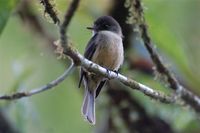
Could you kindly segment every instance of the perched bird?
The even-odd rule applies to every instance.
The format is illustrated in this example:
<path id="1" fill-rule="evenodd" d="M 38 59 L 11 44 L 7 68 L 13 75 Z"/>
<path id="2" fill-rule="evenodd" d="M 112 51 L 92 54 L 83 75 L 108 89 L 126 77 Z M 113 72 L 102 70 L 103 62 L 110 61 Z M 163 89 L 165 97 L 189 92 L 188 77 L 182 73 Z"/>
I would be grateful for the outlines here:
<path id="1" fill-rule="evenodd" d="M 119 24 L 115 19 L 110 16 L 103 16 L 101 17 L 100 17 L 94 22 L 93 27 L 87 27 L 87 29 L 89 29 L 93 31 L 93 35 L 88 44 L 85 50 L 84 57 L 93 62 L 98 64 L 103 67 L 107 69 L 107 70 L 118 71 L 118 70 L 122 64 L 124 59 L 124 52 L 123 48 L 122 37 L 123 37 L 121 28 Z M 87 71 L 83 68 L 81 68 L 81 75 L 80 77 L 79 88 L 83 79 L 85 90 L 85 94 L 83 103 L 82 108 L 82 113 L 86 120 L 90 123 L 94 125 L 95 123 L 95 99 L 99 94 L 101 90 L 107 79 L 101 76 Z"/>

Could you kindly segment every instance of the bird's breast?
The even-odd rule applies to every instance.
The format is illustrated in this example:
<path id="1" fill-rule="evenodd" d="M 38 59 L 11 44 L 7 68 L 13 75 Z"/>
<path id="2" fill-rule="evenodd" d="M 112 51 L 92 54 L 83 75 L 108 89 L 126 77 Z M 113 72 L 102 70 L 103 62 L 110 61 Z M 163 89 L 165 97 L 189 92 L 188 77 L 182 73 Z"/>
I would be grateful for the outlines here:
<path id="1" fill-rule="evenodd" d="M 122 40 L 120 36 L 114 33 L 107 31 L 102 31 L 99 35 L 98 39 L 98 43 L 97 48 L 93 56 L 92 61 L 108 69 L 113 70 L 118 70 L 120 66 L 123 62 L 123 56 L 124 52 L 123 51 L 123 47 Z"/>

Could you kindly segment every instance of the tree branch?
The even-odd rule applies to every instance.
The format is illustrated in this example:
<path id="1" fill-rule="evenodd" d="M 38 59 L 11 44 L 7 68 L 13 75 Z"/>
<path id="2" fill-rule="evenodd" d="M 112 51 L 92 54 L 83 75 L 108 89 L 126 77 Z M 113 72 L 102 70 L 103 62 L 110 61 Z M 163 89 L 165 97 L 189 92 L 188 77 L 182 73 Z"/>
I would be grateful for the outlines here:
<path id="1" fill-rule="evenodd" d="M 168 69 L 164 64 L 163 62 L 156 51 L 151 42 L 151 38 L 149 36 L 147 31 L 147 27 L 146 24 L 142 24 L 140 25 L 142 33 L 142 37 L 144 41 L 144 43 L 156 67 L 156 70 L 163 75 L 167 77 L 167 80 L 170 86 L 170 88 L 176 91 L 177 95 L 181 95 L 180 96 L 184 101 L 187 105 L 189 105 L 198 112 L 200 112 L 200 98 L 187 89 L 181 85 L 172 73 Z"/>
<path id="2" fill-rule="evenodd" d="M 64 17 L 64 20 L 60 27 L 61 44 L 63 45 L 67 45 L 68 43 L 66 35 L 67 29 L 70 22 L 75 12 L 78 7 L 80 0 L 73 0 L 70 4 L 68 9 Z M 62 47 L 65 48 L 65 46 Z"/>
<path id="3" fill-rule="evenodd" d="M 148 96 L 152 98 L 160 101 L 164 103 L 173 103 L 175 102 L 175 98 L 168 96 L 167 96 L 160 92 L 147 86 L 140 83 L 125 76 L 121 74 L 111 71 L 108 72 L 108 70 L 84 58 L 82 55 L 78 54 L 79 61 L 80 59 L 81 61 L 81 65 L 89 71 L 94 73 L 99 74 L 109 79 L 116 79 L 120 81 L 125 85 L 130 87 L 130 88 L 138 90 Z"/>
<path id="4" fill-rule="evenodd" d="M 48 13 L 48 14 L 51 18 L 53 20 L 54 24 L 59 24 L 60 22 L 60 21 L 55 10 L 54 9 L 53 5 L 51 4 L 49 0 L 40 0 L 40 2 L 44 7 L 45 8 L 44 12 L 47 13 Z"/>
<path id="5" fill-rule="evenodd" d="M 147 25 L 145 21 L 143 9 L 141 2 L 141 0 L 133 0 L 133 4 L 135 11 L 137 15 L 136 14 L 137 25 L 138 23 L 140 28 L 141 34 L 141 36 L 144 42 L 146 48 L 149 53 L 151 58 L 155 65 L 158 72 L 166 77 L 171 89 L 175 90 L 177 94 L 178 95 L 182 98 L 185 103 L 191 107 L 197 112 L 200 112 L 200 98 L 187 89 L 181 85 L 175 77 L 170 71 L 164 64 L 161 58 L 158 54 L 152 43 L 151 39 L 148 33 L 148 29 Z"/>
<path id="6" fill-rule="evenodd" d="M 4 95 L 0 96 L 0 100 L 14 100 L 19 99 L 24 97 L 28 97 L 42 92 L 49 90 L 56 86 L 69 76 L 71 73 L 75 68 L 75 66 L 73 62 L 72 62 L 69 68 L 60 76 L 56 79 L 45 85 L 38 88 L 36 88 L 28 92 L 19 92 L 9 95 Z"/>

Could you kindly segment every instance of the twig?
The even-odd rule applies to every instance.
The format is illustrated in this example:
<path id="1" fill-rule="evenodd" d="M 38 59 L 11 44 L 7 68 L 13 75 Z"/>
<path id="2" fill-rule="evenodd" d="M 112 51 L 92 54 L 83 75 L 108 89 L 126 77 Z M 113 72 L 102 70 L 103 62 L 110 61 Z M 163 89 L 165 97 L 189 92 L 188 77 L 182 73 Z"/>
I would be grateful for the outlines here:
<path id="1" fill-rule="evenodd" d="M 149 53 L 151 57 L 151 58 L 156 66 L 156 70 L 160 73 L 165 75 L 167 78 L 171 88 L 175 90 L 177 90 L 178 86 L 180 86 L 179 82 L 177 80 L 174 76 L 167 68 L 163 63 L 163 62 L 159 56 L 157 52 L 151 42 L 151 38 L 149 36 L 147 31 L 147 27 L 146 24 L 141 24 L 140 26 L 142 38 L 143 38 L 145 46 Z"/>
<path id="2" fill-rule="evenodd" d="M 11 95 L 4 95 L 0 96 L 0 100 L 12 100 L 19 99 L 24 97 L 28 97 L 42 92 L 49 90 L 61 83 L 64 79 L 66 79 L 75 68 L 75 66 L 73 62 L 68 69 L 60 76 L 56 79 L 45 85 L 38 88 L 36 88 L 28 92 L 21 92 L 15 93 Z"/>
<path id="3" fill-rule="evenodd" d="M 53 5 L 48 1 L 50 0 L 40 0 L 40 2 L 45 8 L 44 12 L 49 14 L 49 15 L 53 21 L 55 25 L 56 24 L 59 24 L 60 22 L 60 21 L 55 10 L 54 9 Z"/>
<path id="4" fill-rule="evenodd" d="M 173 97 L 167 96 L 160 92 L 156 91 L 156 90 L 149 87 L 140 83 L 125 76 L 121 74 L 118 74 L 110 70 L 108 74 L 108 70 L 86 59 L 81 55 L 78 53 L 77 52 L 77 57 L 81 62 L 81 66 L 85 68 L 89 71 L 94 73 L 99 74 L 108 78 L 109 79 L 117 79 L 127 86 L 131 87 L 130 88 L 138 90 L 148 96 L 152 98 L 161 101 L 159 102 L 168 103 L 173 103 L 177 100 Z"/>
<path id="5" fill-rule="evenodd" d="M 63 45 L 67 45 L 68 43 L 66 35 L 67 29 L 70 22 L 79 4 L 79 1 L 81 0 L 73 0 L 70 4 L 68 9 L 64 17 L 64 20 L 60 27 L 61 44 Z M 66 46 L 63 46 L 64 49 Z"/>
<path id="6" fill-rule="evenodd" d="M 154 47 L 152 43 L 151 39 L 148 33 L 148 30 L 147 25 L 145 21 L 143 9 L 141 2 L 141 0 L 134 0 L 134 4 L 133 5 L 134 7 L 138 18 L 137 18 L 139 26 L 141 31 L 141 35 L 144 42 L 145 46 L 149 53 L 156 67 L 156 70 L 163 75 L 165 75 L 169 84 L 171 89 L 175 90 L 178 95 L 183 99 L 185 103 L 194 109 L 198 112 L 200 112 L 200 98 L 187 89 L 182 86 L 175 77 L 170 71 L 164 64 Z"/>

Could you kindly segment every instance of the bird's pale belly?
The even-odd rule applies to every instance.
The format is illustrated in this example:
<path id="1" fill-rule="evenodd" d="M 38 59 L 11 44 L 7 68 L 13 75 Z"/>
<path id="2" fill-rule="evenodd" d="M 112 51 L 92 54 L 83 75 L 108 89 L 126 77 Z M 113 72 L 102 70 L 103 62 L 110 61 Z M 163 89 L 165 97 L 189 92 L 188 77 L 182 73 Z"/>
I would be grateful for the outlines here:
<path id="1" fill-rule="evenodd" d="M 118 70 L 122 62 L 123 58 L 122 53 L 123 55 L 123 47 L 121 50 L 120 46 L 117 46 L 114 44 L 110 45 L 103 45 L 99 47 L 98 48 L 98 53 L 95 53 L 95 55 L 92 59 L 93 61 L 101 66 L 106 68 L 110 70 Z"/>

